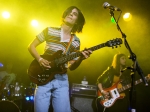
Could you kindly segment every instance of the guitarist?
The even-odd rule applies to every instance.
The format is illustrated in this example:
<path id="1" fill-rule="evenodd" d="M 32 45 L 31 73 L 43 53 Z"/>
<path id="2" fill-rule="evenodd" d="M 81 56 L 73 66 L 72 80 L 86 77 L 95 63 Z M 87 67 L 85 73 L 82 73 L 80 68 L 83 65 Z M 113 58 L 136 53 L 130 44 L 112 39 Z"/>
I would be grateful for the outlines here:
<path id="1" fill-rule="evenodd" d="M 28 48 L 29 51 L 34 58 L 38 61 L 40 65 L 48 69 L 51 68 L 50 64 L 52 63 L 51 62 L 45 59 L 40 56 L 36 49 L 37 46 L 44 42 L 46 42 L 45 50 L 44 54 L 52 55 L 58 51 L 58 50 L 62 50 L 64 54 L 66 52 L 66 48 L 69 42 L 71 37 L 73 37 L 72 42 L 68 51 L 67 54 L 70 54 L 80 50 L 80 42 L 79 38 L 75 35 L 76 31 L 78 33 L 82 32 L 82 29 L 85 23 L 85 19 L 82 13 L 77 7 L 73 6 L 72 6 L 68 8 L 64 12 L 62 16 L 62 23 L 60 27 L 48 27 L 46 28 L 39 34 L 36 37 L 31 43 Z M 69 90 L 68 77 L 66 73 L 61 74 L 57 73 L 54 75 L 54 79 L 43 85 L 37 85 L 34 96 L 34 108 L 35 112 L 48 112 L 50 104 L 51 99 L 52 100 L 52 104 L 53 106 L 54 112 L 71 112 L 69 94 Z M 80 53 L 83 55 L 73 60 L 69 61 L 69 66 L 65 67 L 71 69 L 69 70 L 74 70 L 79 66 L 83 59 L 88 58 L 92 52 L 93 51 L 87 50 L 86 49 Z"/>
<path id="2" fill-rule="evenodd" d="M 131 83 L 130 74 L 130 70 L 127 70 L 123 72 L 120 71 L 126 67 L 126 58 L 125 54 L 119 53 L 115 55 L 114 55 L 112 63 L 113 64 L 109 67 L 98 77 L 97 82 L 98 89 L 102 95 L 103 95 L 104 99 L 108 99 L 111 98 L 111 95 L 110 95 L 108 90 L 105 91 L 105 89 L 110 87 L 114 84 L 115 84 L 120 80 L 121 80 L 121 84 L 120 82 L 116 88 L 122 87 L 124 85 Z M 100 103 L 101 99 L 99 98 L 97 98 L 97 106 L 98 112 L 128 112 L 129 101 L 128 92 L 128 91 L 125 93 L 120 93 L 120 96 L 124 97 L 122 98 L 124 99 L 119 99 L 115 101 L 115 103 L 111 106 L 107 108 L 101 105 L 103 104 Z"/>

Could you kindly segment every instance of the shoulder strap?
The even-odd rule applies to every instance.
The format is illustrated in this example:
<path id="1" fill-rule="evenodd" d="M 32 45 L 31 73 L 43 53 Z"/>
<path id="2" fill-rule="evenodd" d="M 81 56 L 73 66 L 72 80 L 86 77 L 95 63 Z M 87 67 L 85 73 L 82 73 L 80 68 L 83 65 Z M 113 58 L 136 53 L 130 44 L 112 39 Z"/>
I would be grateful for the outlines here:
<path id="1" fill-rule="evenodd" d="M 64 54 L 67 54 L 70 48 L 71 42 L 72 44 L 72 40 L 74 36 L 75 35 L 71 35 L 71 37 L 66 49 Z"/>

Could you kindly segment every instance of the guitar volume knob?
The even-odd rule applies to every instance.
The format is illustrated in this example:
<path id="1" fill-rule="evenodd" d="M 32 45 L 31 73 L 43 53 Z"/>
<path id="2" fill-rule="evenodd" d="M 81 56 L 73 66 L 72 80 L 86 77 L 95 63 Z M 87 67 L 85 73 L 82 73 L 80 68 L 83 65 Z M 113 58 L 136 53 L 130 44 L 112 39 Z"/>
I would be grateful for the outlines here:
<path id="1" fill-rule="evenodd" d="M 41 77 L 39 74 L 38 77 Z"/>

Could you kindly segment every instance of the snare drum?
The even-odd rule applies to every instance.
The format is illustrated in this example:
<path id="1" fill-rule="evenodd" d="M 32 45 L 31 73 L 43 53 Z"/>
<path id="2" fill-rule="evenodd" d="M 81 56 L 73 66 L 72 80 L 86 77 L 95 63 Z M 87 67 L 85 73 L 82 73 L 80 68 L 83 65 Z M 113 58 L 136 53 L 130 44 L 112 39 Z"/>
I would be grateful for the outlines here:
<path id="1" fill-rule="evenodd" d="M 21 112 L 17 105 L 13 102 L 11 101 L 0 101 L 0 112 Z"/>

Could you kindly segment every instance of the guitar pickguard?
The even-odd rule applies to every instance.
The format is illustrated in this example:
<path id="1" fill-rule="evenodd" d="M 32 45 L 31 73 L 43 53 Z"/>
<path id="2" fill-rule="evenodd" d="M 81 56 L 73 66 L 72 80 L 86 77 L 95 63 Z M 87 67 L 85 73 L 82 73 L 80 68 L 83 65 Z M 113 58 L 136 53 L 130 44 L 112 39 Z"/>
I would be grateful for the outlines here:
<path id="1" fill-rule="evenodd" d="M 104 101 L 103 104 L 105 107 L 109 107 L 112 106 L 115 101 L 119 98 L 120 98 L 120 94 L 118 92 L 116 87 L 115 89 L 113 89 L 109 91 L 110 93 L 111 98 L 107 100 Z"/>

